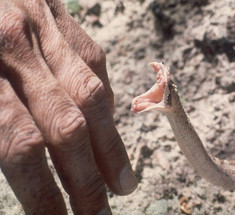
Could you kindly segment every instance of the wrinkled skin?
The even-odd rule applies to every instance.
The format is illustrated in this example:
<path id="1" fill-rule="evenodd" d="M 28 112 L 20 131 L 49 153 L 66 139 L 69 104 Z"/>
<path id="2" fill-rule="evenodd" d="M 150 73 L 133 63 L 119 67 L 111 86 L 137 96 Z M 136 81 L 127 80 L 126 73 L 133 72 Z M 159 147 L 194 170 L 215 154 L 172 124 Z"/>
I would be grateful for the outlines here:
<path id="1" fill-rule="evenodd" d="M 51 214 L 62 215 L 67 214 L 63 198 L 53 178 L 46 161 L 45 152 L 45 147 L 49 149 L 50 156 L 63 185 L 70 197 L 70 201 L 74 214 L 111 214 L 105 191 L 105 183 L 115 194 L 124 195 L 131 193 L 136 187 L 137 183 L 132 171 L 128 157 L 121 139 L 114 125 L 112 117 L 113 107 L 113 93 L 110 87 L 105 64 L 105 55 L 101 48 L 87 35 L 66 11 L 61 2 L 56 0 L 0 0 L 0 165 L 3 172 L 17 197 L 22 204 L 26 214 Z"/>

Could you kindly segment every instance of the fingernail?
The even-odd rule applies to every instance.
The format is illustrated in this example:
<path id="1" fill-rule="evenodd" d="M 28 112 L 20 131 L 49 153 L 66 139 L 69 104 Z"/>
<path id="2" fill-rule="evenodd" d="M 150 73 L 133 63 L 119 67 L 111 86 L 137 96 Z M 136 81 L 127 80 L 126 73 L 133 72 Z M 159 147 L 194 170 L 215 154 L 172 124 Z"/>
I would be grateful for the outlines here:
<path id="1" fill-rule="evenodd" d="M 126 165 L 122 170 L 120 174 L 120 183 L 121 189 L 123 192 L 123 194 L 128 194 L 134 191 L 137 187 L 138 183 L 136 178 L 135 177 L 133 172 L 129 166 L 130 165 Z"/>

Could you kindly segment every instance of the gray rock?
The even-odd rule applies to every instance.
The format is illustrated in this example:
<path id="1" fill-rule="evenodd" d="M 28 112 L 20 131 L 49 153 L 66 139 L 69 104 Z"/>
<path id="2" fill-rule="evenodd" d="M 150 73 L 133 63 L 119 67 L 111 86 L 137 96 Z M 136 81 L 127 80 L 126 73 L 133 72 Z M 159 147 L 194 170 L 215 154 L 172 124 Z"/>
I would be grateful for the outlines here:
<path id="1" fill-rule="evenodd" d="M 147 207 L 146 211 L 146 215 L 166 215 L 167 213 L 167 207 L 168 205 L 166 200 L 164 199 L 160 199 L 162 200 L 158 200 L 154 202 L 153 202 Z"/>

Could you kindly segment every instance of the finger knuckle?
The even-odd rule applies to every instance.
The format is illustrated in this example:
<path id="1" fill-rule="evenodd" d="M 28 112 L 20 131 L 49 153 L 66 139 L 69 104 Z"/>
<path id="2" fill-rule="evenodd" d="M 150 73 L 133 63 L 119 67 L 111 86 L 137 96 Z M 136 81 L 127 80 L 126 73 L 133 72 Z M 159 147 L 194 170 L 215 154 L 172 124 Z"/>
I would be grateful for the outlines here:
<path id="1" fill-rule="evenodd" d="M 74 140 L 79 139 L 79 140 L 84 138 L 86 137 L 82 137 L 86 134 L 86 121 L 84 117 L 81 113 L 75 112 L 70 113 L 72 112 L 68 113 L 58 121 L 56 126 L 57 128 L 57 132 L 55 132 L 59 134 L 59 140 L 55 141 L 55 143 L 62 144 L 67 144 L 71 142 L 77 142 L 75 141 L 71 141 Z"/>
<path id="2" fill-rule="evenodd" d="M 10 164 L 31 162 L 42 148 L 43 146 L 43 138 L 39 130 L 33 125 L 29 123 L 29 124 L 21 126 L 17 126 L 19 127 L 15 128 L 12 126 L 2 126 L 0 130 L 1 136 L 1 140 L 0 161 L 2 163 L 8 163 Z"/>
<path id="3" fill-rule="evenodd" d="M 5 51 L 10 51 L 19 46 L 22 41 L 22 39 L 24 39 L 26 35 L 27 27 L 26 16 L 24 11 L 14 7 L 10 9 L 12 10 L 1 11 L 0 14 L 0 49 L 2 49 Z"/>
<path id="4" fill-rule="evenodd" d="M 87 105 L 94 105 L 95 104 L 104 98 L 105 94 L 104 90 L 104 86 L 102 82 L 98 77 L 94 76 L 88 76 L 84 78 L 84 79 L 80 85 L 81 85 L 78 92 L 79 100 L 80 100 L 84 103 L 87 103 Z"/>
<path id="5" fill-rule="evenodd" d="M 107 114 L 108 112 L 108 108 L 106 99 L 106 95 L 102 81 L 97 77 L 95 76 L 91 76 L 93 77 L 89 77 L 85 80 L 83 82 L 80 87 L 78 91 L 78 96 L 77 100 L 81 109 L 86 116 L 87 117 L 93 117 L 93 112 L 96 116 L 98 111 L 100 113 L 99 117 L 105 117 L 100 115 L 103 113 Z"/>
<path id="6" fill-rule="evenodd" d="M 87 42 L 86 49 L 82 49 L 85 50 L 86 50 L 84 57 L 84 61 L 86 62 L 88 66 L 92 68 L 92 69 L 98 67 L 105 65 L 106 57 L 106 55 L 102 48 L 96 43 L 93 41 L 89 41 L 91 42 Z"/>

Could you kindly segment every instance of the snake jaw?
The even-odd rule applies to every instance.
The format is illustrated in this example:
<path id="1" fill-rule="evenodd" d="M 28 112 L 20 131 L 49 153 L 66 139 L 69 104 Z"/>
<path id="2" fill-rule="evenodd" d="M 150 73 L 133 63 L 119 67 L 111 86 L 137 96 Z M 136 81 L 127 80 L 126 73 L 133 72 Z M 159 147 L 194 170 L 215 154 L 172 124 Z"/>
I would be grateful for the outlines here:
<path id="1" fill-rule="evenodd" d="M 172 106 L 170 96 L 171 98 L 170 86 L 171 88 L 170 80 L 171 82 L 170 77 L 169 68 L 167 67 L 162 63 L 153 62 L 148 65 L 151 65 L 157 73 L 156 82 L 148 91 L 133 99 L 131 109 L 131 111 L 138 113 L 147 111 L 152 110 L 157 110 L 161 111 L 166 112 L 170 111 Z"/>

